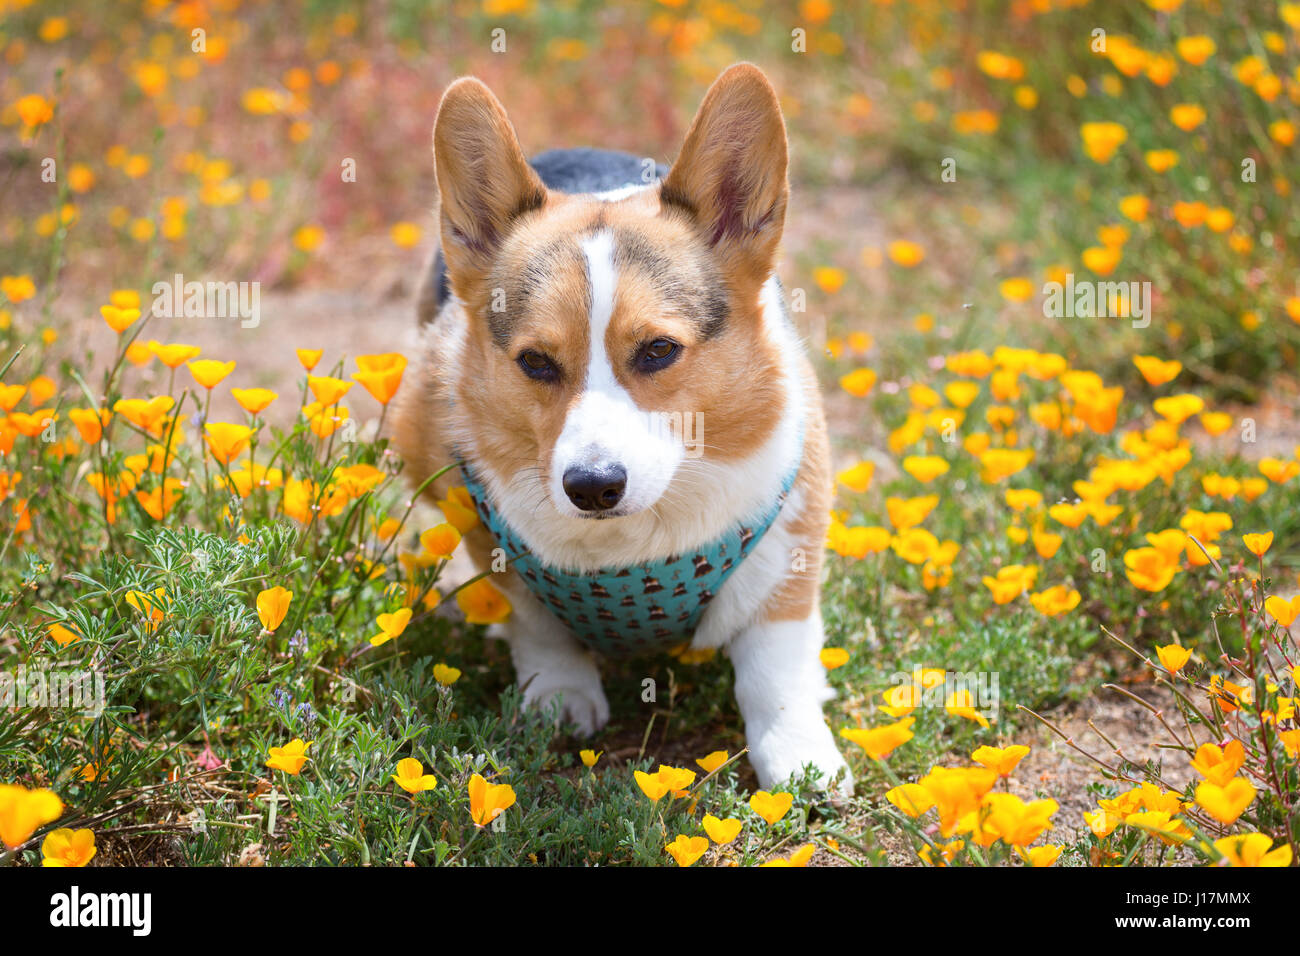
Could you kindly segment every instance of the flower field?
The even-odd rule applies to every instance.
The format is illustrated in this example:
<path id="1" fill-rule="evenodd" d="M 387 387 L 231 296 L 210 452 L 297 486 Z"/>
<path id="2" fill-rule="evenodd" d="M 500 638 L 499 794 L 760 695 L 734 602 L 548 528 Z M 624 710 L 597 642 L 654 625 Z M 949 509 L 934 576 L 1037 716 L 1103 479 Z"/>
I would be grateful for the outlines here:
<path id="1" fill-rule="evenodd" d="M 109 4 L 0 1 L 0 797 L 0 865 L 1295 866 L 1300 828 L 1300 398 L 1300 221 L 1292 195 L 1300 114 L 1300 3 L 865 0 L 590 2 L 138 0 Z M 719 69 L 741 58 L 759 63 L 779 90 L 790 133 L 792 197 L 781 277 L 822 376 L 837 482 L 823 601 L 831 724 L 855 772 L 857 795 L 833 800 L 798 779 L 772 793 L 756 789 L 725 657 L 679 648 L 670 659 L 606 663 L 612 722 L 591 741 L 522 704 L 505 647 L 485 633 L 513 610 L 490 577 L 459 574 L 461 535 L 479 520 L 463 488 L 431 507 L 417 500 L 388 441 L 388 407 L 406 382 L 418 276 L 436 241 L 429 134 L 441 90 L 470 71 L 499 91 L 528 150 L 590 143 L 671 160 L 696 103 Z"/>

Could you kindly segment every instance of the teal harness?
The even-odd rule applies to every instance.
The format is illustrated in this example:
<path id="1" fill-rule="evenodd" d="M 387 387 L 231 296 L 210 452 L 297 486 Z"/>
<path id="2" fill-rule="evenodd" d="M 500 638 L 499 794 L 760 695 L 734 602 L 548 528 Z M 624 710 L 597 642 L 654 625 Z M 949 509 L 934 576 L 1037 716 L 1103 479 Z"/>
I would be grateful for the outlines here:
<path id="1" fill-rule="evenodd" d="M 739 522 L 714 541 L 690 552 L 643 564 L 602 569 L 592 572 L 570 571 L 544 566 L 490 503 L 486 487 L 475 478 L 466 462 L 459 460 L 468 491 L 483 522 L 534 595 L 589 648 L 604 655 L 624 657 L 663 651 L 690 640 L 705 610 L 726 581 L 774 523 L 796 478 L 798 463 L 786 477 L 777 500 L 752 520 Z"/>

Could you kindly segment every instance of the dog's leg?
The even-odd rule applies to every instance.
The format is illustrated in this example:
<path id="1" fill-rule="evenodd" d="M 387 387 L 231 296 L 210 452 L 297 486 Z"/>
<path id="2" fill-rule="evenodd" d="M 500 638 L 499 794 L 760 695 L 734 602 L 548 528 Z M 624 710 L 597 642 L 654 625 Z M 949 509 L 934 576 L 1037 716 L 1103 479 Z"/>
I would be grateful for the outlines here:
<path id="1" fill-rule="evenodd" d="M 853 793 L 853 779 L 822 713 L 822 704 L 833 696 L 819 658 L 823 637 L 821 615 L 816 609 L 808 619 L 789 621 L 758 621 L 744 629 L 729 645 L 728 652 L 734 664 L 736 698 L 744 720 L 749 756 L 762 786 L 771 787 L 781 783 L 810 763 L 823 775 L 823 784 L 829 788 L 837 774 L 844 772 L 835 788 L 845 796 Z"/>
<path id="2" fill-rule="evenodd" d="M 562 716 L 575 724 L 583 735 L 590 736 L 606 724 L 609 716 L 609 706 L 602 688 L 599 672 L 591 656 L 562 623 L 546 610 L 526 588 L 518 587 L 508 591 L 514 609 L 509 619 L 501 625 L 502 636 L 509 643 L 518 683 L 523 687 L 525 703 L 529 706 L 545 706 L 558 697 L 562 699 Z"/>

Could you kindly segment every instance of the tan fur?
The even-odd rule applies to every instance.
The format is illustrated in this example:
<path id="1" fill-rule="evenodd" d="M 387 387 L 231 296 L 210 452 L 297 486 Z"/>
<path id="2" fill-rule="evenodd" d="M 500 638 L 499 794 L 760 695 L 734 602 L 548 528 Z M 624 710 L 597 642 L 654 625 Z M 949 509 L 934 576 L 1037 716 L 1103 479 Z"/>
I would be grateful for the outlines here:
<path id="1" fill-rule="evenodd" d="M 806 618 L 816 606 L 831 487 L 825 425 L 811 367 L 802 354 L 783 354 L 761 334 L 760 290 L 773 269 L 787 202 L 785 134 L 774 92 L 757 68 L 743 64 L 724 73 L 705 98 L 662 190 L 649 189 L 614 204 L 547 191 L 528 166 L 504 110 L 485 86 L 473 79 L 457 80 L 443 97 L 434 132 L 444 249 L 452 288 L 469 315 L 462 341 L 443 318 L 428 324 L 412 382 L 399 397 L 394 438 L 415 486 L 451 460 L 451 419 L 470 421 L 481 464 L 506 477 L 530 468 L 549 473 L 550 455 L 572 405 L 580 396 L 590 349 L 585 266 L 579 243 L 597 228 L 632 237 L 647 255 L 668 260 L 684 286 L 718 285 L 729 309 L 723 332 L 705 340 L 698 315 L 689 313 L 635 262 L 621 266 L 605 346 L 619 381 L 642 410 L 703 414 L 707 459 L 736 462 L 750 456 L 768 439 L 785 409 L 780 369 L 794 365 L 810 396 L 803 460 L 796 480 L 802 503 L 795 530 L 808 565 L 772 595 L 763 612 L 768 620 Z M 634 373 L 629 365 L 639 346 L 664 335 L 684 345 L 681 359 L 651 376 Z M 492 325 L 493 294 L 504 289 L 516 301 L 515 284 L 533 266 L 547 278 L 528 294 L 526 315 L 498 317 L 508 341 Z M 515 359 L 527 348 L 552 356 L 564 373 L 560 384 L 537 382 L 521 373 Z M 485 566 L 495 543 L 481 526 L 465 537 L 479 567 Z M 452 470 L 427 492 L 431 500 L 443 497 L 460 476 Z"/>

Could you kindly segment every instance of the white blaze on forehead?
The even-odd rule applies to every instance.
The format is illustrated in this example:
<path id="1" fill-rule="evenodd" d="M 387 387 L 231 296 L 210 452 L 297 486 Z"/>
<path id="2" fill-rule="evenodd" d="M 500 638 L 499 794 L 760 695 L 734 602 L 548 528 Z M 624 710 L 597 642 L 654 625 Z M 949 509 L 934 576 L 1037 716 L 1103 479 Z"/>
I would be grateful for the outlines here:
<path id="1" fill-rule="evenodd" d="M 619 464 L 627 471 L 627 482 L 622 504 L 614 512 L 631 513 L 653 505 L 665 489 L 684 453 L 680 443 L 655 426 L 652 416 L 639 408 L 615 376 L 613 362 L 606 348 L 606 338 L 614 309 L 618 279 L 613 236 L 609 230 L 601 230 L 580 244 L 586 261 L 589 286 L 589 356 L 583 390 L 578 400 L 570 409 L 555 447 L 551 471 L 552 497 L 562 512 L 576 514 L 563 491 L 563 475 L 569 468 Z"/>
<path id="2" fill-rule="evenodd" d="M 586 392 L 615 389 L 626 397 L 616 380 L 605 347 L 605 341 L 614 306 L 617 277 L 614 261 L 613 237 L 609 231 L 604 230 L 583 241 L 582 248 L 586 259 L 590 288 L 590 313 L 589 317 L 590 349 Z"/>

